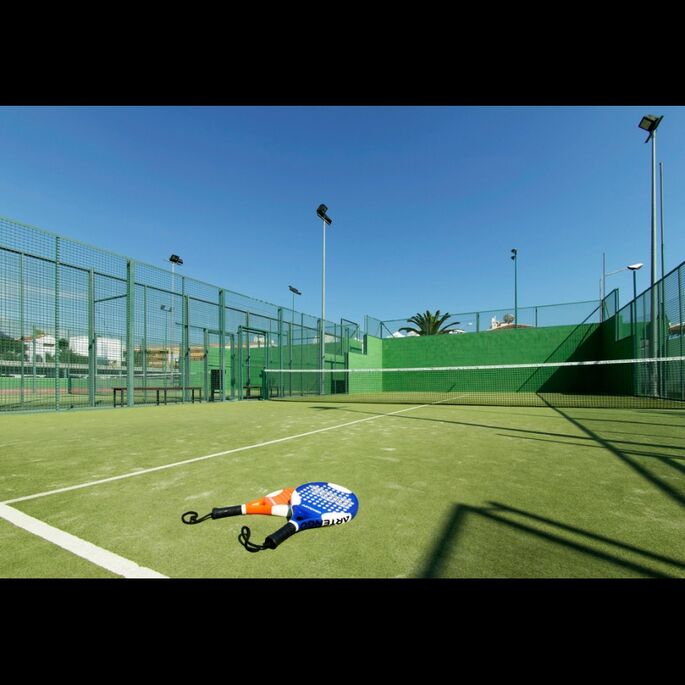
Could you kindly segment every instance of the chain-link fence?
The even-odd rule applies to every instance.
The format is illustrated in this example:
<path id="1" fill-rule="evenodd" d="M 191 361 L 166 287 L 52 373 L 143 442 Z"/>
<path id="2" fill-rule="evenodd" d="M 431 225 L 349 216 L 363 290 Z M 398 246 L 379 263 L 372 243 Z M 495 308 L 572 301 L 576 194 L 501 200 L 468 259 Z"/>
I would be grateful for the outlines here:
<path id="1" fill-rule="evenodd" d="M 359 325 L 346 321 L 325 324 L 325 351 L 322 347 L 320 319 L 184 276 L 178 272 L 144 263 L 5 218 L 0 218 L 0 410 L 55 410 L 84 407 L 248 399 L 259 397 L 262 368 L 320 368 L 341 365 L 351 345 L 360 345 Z"/>
<path id="2" fill-rule="evenodd" d="M 455 333 L 472 333 L 505 328 L 534 328 L 577 324 L 584 321 L 588 323 L 599 322 L 598 302 L 593 300 L 572 303 L 519 307 L 517 311 L 513 308 L 506 308 L 451 314 L 445 325 L 454 324 L 448 327 L 455 329 Z M 367 315 L 365 319 L 366 332 L 380 338 L 401 337 L 413 334 L 401 328 L 417 328 L 415 324 L 406 319 L 381 320 Z"/>
<path id="3" fill-rule="evenodd" d="M 320 319 L 187 277 L 177 272 L 141 262 L 5 218 L 0 218 L 0 410 L 56 410 L 83 407 L 247 399 L 261 396 L 262 369 L 296 369 L 345 368 L 349 352 L 364 352 L 365 333 L 380 338 L 403 337 L 413 325 L 408 319 L 382 320 L 367 316 L 362 329 L 355 321 L 325 322 L 323 334 Z M 682 264 L 619 311 L 617 290 L 609 294 L 600 305 L 594 301 L 491 310 L 453 314 L 448 320 L 461 334 L 519 327 L 545 327 L 595 323 L 607 324 L 607 357 L 626 358 L 683 357 L 685 322 L 685 265 Z M 685 364 L 669 364 L 666 372 L 654 361 L 651 373 L 642 375 L 649 387 L 633 388 L 633 392 L 685 399 Z"/>
<path id="4" fill-rule="evenodd" d="M 684 357 L 685 350 L 685 261 L 660 280 L 618 311 L 615 318 L 615 339 L 620 346 L 620 352 L 638 359 Z M 679 364 L 650 362 L 650 374 L 646 375 L 642 387 L 635 389 L 639 393 L 685 400 L 685 363 L 681 360 Z"/>

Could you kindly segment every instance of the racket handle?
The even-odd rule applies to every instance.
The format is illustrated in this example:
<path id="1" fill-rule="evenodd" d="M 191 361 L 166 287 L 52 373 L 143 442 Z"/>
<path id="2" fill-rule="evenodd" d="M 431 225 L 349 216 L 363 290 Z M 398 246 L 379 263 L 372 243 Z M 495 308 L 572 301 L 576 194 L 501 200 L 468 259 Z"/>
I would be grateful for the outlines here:
<path id="1" fill-rule="evenodd" d="M 212 509 L 211 515 L 212 519 L 216 519 L 225 517 L 241 515 L 242 513 L 242 509 L 241 505 L 236 505 L 220 508 L 216 508 Z"/>
<path id="2" fill-rule="evenodd" d="M 274 549 L 283 542 L 297 532 L 296 526 L 290 522 L 289 522 L 278 530 L 270 535 L 266 538 L 263 546 L 268 549 Z"/>

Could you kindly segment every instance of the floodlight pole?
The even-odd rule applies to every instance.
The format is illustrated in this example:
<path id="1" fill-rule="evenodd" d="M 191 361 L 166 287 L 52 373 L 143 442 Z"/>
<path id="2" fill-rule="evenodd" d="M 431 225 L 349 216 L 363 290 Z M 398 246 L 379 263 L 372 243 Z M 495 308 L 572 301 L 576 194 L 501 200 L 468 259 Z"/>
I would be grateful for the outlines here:
<path id="1" fill-rule="evenodd" d="M 165 353 L 164 370 L 164 380 L 165 386 L 168 386 L 168 375 L 171 364 L 171 355 L 168 338 L 169 334 L 169 316 L 172 311 L 172 307 L 162 304 L 159 308 L 165 312 L 165 326 L 164 349 Z"/>
<path id="2" fill-rule="evenodd" d="M 664 167 L 663 162 L 659 162 L 659 216 L 661 220 L 661 303 L 662 319 L 665 318 L 664 288 L 666 284 L 664 282 L 664 276 L 666 272 L 666 266 L 664 260 Z M 661 352 L 664 357 L 666 350 L 665 338 L 662 332 Z"/>
<path id="3" fill-rule="evenodd" d="M 656 287 L 657 279 L 656 194 L 656 130 L 664 116 L 646 115 L 641 120 L 638 126 L 649 133 L 645 143 L 652 141 L 651 195 L 651 293 L 650 334 L 650 352 L 653 358 L 658 355 L 657 344 L 657 291 Z M 650 382 L 652 396 L 658 396 L 658 390 L 657 367 L 655 363 L 652 369 L 652 375 Z"/>
<path id="4" fill-rule="evenodd" d="M 602 256 L 602 278 L 600 292 L 600 321 L 604 321 L 604 299 L 606 295 L 606 275 L 605 258 L 605 254 L 603 251 Z"/>
<path id="5" fill-rule="evenodd" d="M 288 286 L 288 287 L 292 294 L 292 309 L 291 324 L 294 324 L 294 311 L 295 295 L 299 295 L 298 296 L 302 295 L 301 291 L 291 285 Z"/>
<path id="6" fill-rule="evenodd" d="M 178 263 L 179 266 L 183 264 L 183 259 L 176 254 L 172 254 L 168 259 L 172 266 L 172 291 L 170 296 L 171 302 L 168 312 L 172 318 L 173 316 L 175 291 L 175 268 Z M 169 362 L 171 369 L 172 379 L 173 377 L 173 368 L 171 351 L 169 351 Z M 184 386 L 184 374 L 181 372 L 181 386 Z M 181 355 L 179 352 L 179 370 L 181 371 Z M 171 333 L 173 338 L 173 327 Z M 173 324 L 173 317 L 171 323 Z"/>
<path id="7" fill-rule="evenodd" d="M 328 208 L 322 203 L 316 210 L 317 215 L 322 221 L 322 298 L 321 331 L 321 343 L 320 355 L 321 365 L 320 388 L 320 393 L 323 394 L 324 390 L 324 376 L 323 372 L 325 367 L 325 267 L 326 245 L 326 225 L 332 223 L 332 219 L 326 213 Z"/>
<path id="8" fill-rule="evenodd" d="M 632 273 L 633 279 L 633 285 L 634 297 L 633 299 L 635 302 L 636 298 L 636 270 L 631 270 L 634 272 Z"/>
<path id="9" fill-rule="evenodd" d="M 299 290 L 291 285 L 288 286 L 292 294 L 292 311 L 290 331 L 290 342 L 289 349 L 290 347 L 289 360 L 289 368 L 292 369 L 292 349 L 294 338 L 294 309 L 295 297 L 296 293 L 298 296 L 302 294 Z M 292 374 L 289 374 L 289 386 L 292 395 Z"/>
<path id="10" fill-rule="evenodd" d="M 657 317 L 658 297 L 656 285 L 657 281 L 657 239 L 656 216 L 656 126 L 650 133 L 652 144 L 651 212 L 651 302 L 650 325 L 650 349 L 652 357 L 658 357 L 657 340 Z M 658 395 L 658 389 L 657 366 L 654 364 L 650 381 L 651 393 L 654 397 Z"/>
<path id="11" fill-rule="evenodd" d="M 517 249 L 511 249 L 512 254 L 511 258 L 514 262 L 514 287 L 515 310 L 514 319 L 514 328 L 518 327 L 518 318 L 517 279 Z"/>
<path id="12" fill-rule="evenodd" d="M 322 222 L 322 247 L 322 303 L 321 326 L 321 368 L 322 372 L 320 378 L 320 394 L 323 395 L 325 386 L 324 379 L 324 375 L 323 371 L 325 367 L 325 273 L 326 235 L 326 223 L 324 219 Z"/>
<path id="13" fill-rule="evenodd" d="M 322 308 L 322 312 L 321 316 L 322 322 L 325 322 L 325 267 L 326 245 L 326 224 L 325 219 L 322 223 Z"/>
<path id="14" fill-rule="evenodd" d="M 658 304 L 656 282 L 657 284 L 657 239 L 656 216 L 656 130 L 652 134 L 652 220 L 651 243 L 651 283 L 652 287 L 651 298 L 651 351 L 653 356 L 657 357 L 657 317 L 656 313 Z M 653 395 L 657 394 L 656 376 L 652 378 L 652 385 Z"/>
<path id="15" fill-rule="evenodd" d="M 663 163 L 659 162 L 660 176 L 660 225 L 661 257 L 661 277 L 663 281 L 665 275 L 664 242 L 664 225 L 663 202 Z"/>
<path id="16" fill-rule="evenodd" d="M 606 295 L 605 290 L 605 285 L 606 277 L 619 273 L 626 270 L 631 270 L 633 273 L 634 301 L 636 297 L 636 289 L 635 272 L 641 268 L 642 268 L 643 264 L 639 263 L 631 265 L 606 273 L 605 268 L 605 255 L 603 252 L 603 275 L 600 281 L 600 297 L 602 302 Z"/>

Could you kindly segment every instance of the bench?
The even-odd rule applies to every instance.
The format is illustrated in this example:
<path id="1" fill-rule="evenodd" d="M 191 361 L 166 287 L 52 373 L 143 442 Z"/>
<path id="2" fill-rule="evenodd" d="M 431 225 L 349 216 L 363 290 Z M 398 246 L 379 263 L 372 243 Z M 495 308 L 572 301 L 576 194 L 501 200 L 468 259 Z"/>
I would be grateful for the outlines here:
<path id="1" fill-rule="evenodd" d="M 253 398 L 252 390 L 256 390 L 256 398 L 261 398 L 261 385 L 246 384 L 242 387 L 246 391 L 245 396 L 246 399 L 250 399 Z"/>
<path id="2" fill-rule="evenodd" d="M 167 402 L 167 391 L 180 391 L 187 390 L 191 391 L 191 402 L 194 403 L 196 398 L 196 390 L 198 401 L 202 401 L 202 387 L 194 386 L 183 387 L 177 386 L 172 387 L 156 386 L 148 386 L 144 387 L 137 387 L 133 389 L 134 393 L 153 391 L 156 392 L 156 404 L 159 405 L 161 399 L 166 406 Z M 128 387 L 113 387 L 113 403 L 115 408 L 117 405 L 117 394 L 120 393 L 121 399 L 121 406 L 124 406 L 124 397 Z M 164 394 L 160 398 L 160 392 Z"/>

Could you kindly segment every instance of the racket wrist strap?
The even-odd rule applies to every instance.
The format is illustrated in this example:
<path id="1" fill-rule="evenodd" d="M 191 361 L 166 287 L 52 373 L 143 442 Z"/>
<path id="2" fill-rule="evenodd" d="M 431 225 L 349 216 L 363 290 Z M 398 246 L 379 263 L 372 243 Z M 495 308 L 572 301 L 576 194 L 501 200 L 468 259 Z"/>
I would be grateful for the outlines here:
<path id="1" fill-rule="evenodd" d="M 190 525 L 199 523 L 213 516 L 211 513 L 199 518 L 198 517 L 198 513 L 194 511 L 188 511 L 181 516 L 183 523 Z"/>
<path id="2" fill-rule="evenodd" d="M 248 526 L 242 526 L 241 531 L 238 537 L 239 542 L 244 546 L 246 550 L 253 553 L 267 549 L 264 545 L 258 545 L 250 541 L 251 532 Z"/>

